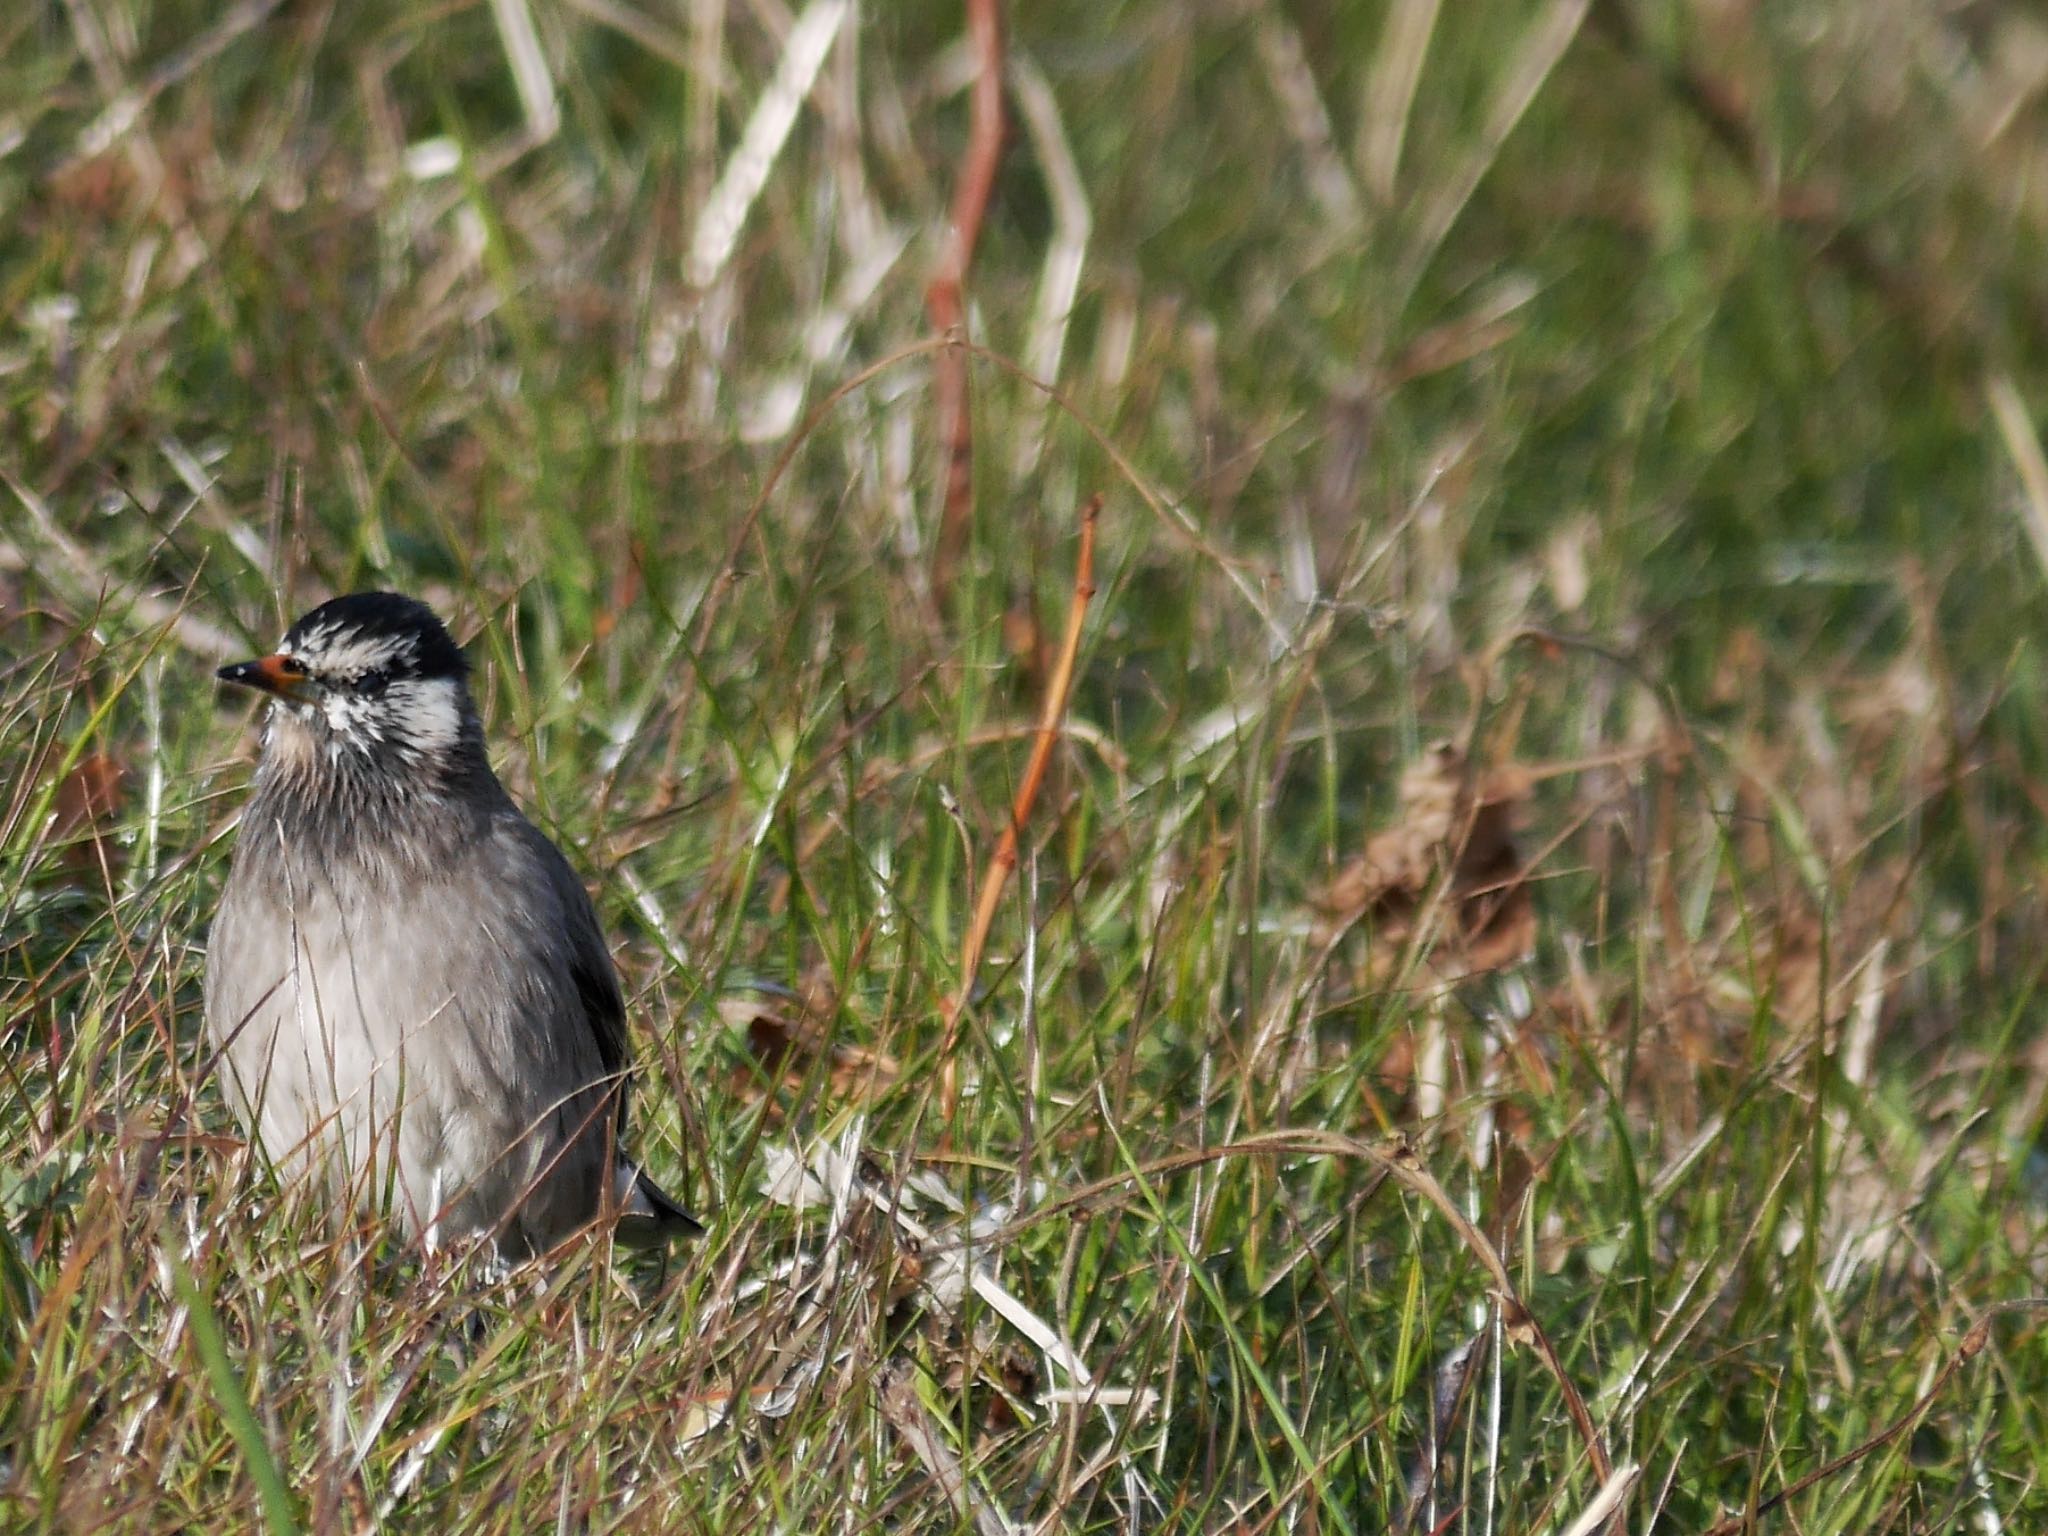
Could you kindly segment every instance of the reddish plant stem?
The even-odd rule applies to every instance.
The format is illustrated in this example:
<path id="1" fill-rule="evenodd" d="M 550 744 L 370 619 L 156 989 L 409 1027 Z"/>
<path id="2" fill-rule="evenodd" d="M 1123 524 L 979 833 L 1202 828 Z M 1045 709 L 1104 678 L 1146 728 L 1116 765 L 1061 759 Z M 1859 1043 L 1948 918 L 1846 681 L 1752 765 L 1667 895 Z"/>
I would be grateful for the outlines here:
<path id="1" fill-rule="evenodd" d="M 944 1120 L 950 1126 L 958 1100 L 954 1058 L 961 1017 L 972 992 L 998 903 L 1019 859 L 1019 842 L 1047 774 L 1072 689 L 1088 603 L 1094 594 L 1093 569 L 1097 525 L 1103 497 L 1097 492 L 1081 507 L 1073 596 L 1061 645 L 1047 683 L 1031 754 L 1014 798 L 1010 815 L 984 873 L 973 918 L 963 941 L 957 990 L 946 1005 L 941 1053 Z"/>
<path id="2" fill-rule="evenodd" d="M 1003 43 L 999 0 L 966 0 L 967 20 L 978 68 L 971 90 L 969 135 L 956 186 L 947 235 L 925 295 L 928 312 L 939 335 L 958 341 L 966 339 L 965 285 L 993 186 L 1006 132 L 1002 91 Z M 973 441 L 968 392 L 968 355 L 957 345 L 942 350 L 935 359 L 935 394 L 939 435 L 945 451 L 945 496 L 933 553 L 932 584 L 934 597 L 943 609 L 966 549 L 972 518 Z"/>

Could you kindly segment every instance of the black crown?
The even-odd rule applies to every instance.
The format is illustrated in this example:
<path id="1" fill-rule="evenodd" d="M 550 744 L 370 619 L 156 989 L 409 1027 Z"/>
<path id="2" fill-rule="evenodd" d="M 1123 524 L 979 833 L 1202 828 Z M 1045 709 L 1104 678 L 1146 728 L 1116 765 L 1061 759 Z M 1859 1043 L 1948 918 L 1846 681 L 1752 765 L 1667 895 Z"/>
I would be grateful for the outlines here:
<path id="1" fill-rule="evenodd" d="M 286 634 L 283 647 L 289 652 L 308 637 L 321 631 L 372 639 L 412 642 L 407 670 L 419 677 L 464 677 L 469 668 L 465 657 L 432 609 L 418 600 L 393 592 L 371 591 L 340 596 L 318 606 L 299 619 Z"/>

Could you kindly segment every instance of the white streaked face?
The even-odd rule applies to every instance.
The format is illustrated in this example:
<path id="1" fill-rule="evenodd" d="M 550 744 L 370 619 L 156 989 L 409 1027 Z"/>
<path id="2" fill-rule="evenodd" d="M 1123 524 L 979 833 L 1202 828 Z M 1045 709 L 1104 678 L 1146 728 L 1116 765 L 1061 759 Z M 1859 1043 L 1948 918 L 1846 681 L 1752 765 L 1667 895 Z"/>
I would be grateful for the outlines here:
<path id="1" fill-rule="evenodd" d="M 437 769 L 464 753 L 466 738 L 480 754 L 474 710 L 468 700 L 466 658 L 436 615 L 423 603 L 397 593 L 368 591 L 333 598 L 294 623 L 276 652 L 222 667 L 216 674 L 222 681 L 256 690 L 275 700 L 265 731 L 264 773 L 318 787 L 324 779 L 376 784 L 403 792 L 417 783 L 428 793 L 445 778 Z"/>
<path id="2" fill-rule="evenodd" d="M 434 759 L 454 748 L 461 738 L 464 715 L 464 684 L 458 676 L 419 676 L 420 640 L 413 634 L 366 634 L 345 625 L 317 624 L 290 635 L 279 651 L 303 669 L 303 680 L 278 697 L 277 717 L 304 740 L 289 742 L 273 730 L 271 743 L 289 757 L 320 752 L 336 763 L 349 752 L 388 752 L 416 762 Z"/>
<path id="3" fill-rule="evenodd" d="M 433 756 L 451 749 L 459 739 L 462 715 L 457 682 L 449 678 L 392 680 L 369 692 L 329 685 L 307 700 L 287 706 L 310 724 L 317 717 L 327 728 L 330 756 L 355 747 L 387 746 L 417 756 Z"/>
<path id="4" fill-rule="evenodd" d="M 416 678 L 392 683 L 383 696 L 385 722 L 395 727 L 395 741 L 422 755 L 435 757 L 453 748 L 460 739 L 462 720 L 461 684 L 453 678 Z"/>

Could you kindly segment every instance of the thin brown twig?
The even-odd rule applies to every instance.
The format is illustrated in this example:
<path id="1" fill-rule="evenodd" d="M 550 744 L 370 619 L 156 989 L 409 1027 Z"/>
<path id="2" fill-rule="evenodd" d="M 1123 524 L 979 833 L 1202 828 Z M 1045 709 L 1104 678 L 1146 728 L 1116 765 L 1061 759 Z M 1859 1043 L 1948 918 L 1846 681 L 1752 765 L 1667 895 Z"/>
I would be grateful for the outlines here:
<path id="1" fill-rule="evenodd" d="M 938 333 L 956 342 L 965 338 L 965 284 L 992 190 L 1007 128 L 1002 97 L 1003 43 L 999 0 L 966 0 L 968 30 L 978 65 L 971 91 L 969 135 L 953 200 L 947 234 L 925 295 L 928 312 Z M 934 365 L 939 434 L 946 454 L 944 502 L 933 554 L 932 589 L 939 604 L 945 604 L 967 543 L 972 513 L 973 440 L 968 395 L 968 357 L 957 344 L 940 353 Z"/>
<path id="2" fill-rule="evenodd" d="M 1103 497 L 1097 492 L 1082 505 L 1072 601 L 1062 644 L 1047 683 L 1032 751 L 1012 804 L 1011 813 L 986 868 L 972 920 L 963 941 L 957 988 L 946 1006 L 942 1048 L 942 1101 L 946 1123 L 950 1125 L 956 1105 L 956 1081 L 953 1058 L 960 1020 L 972 991 L 999 900 L 1018 859 L 1019 842 L 1043 783 L 1061 728 L 1072 688 L 1087 608 L 1094 593 L 1093 568 L 1097 525 Z"/>

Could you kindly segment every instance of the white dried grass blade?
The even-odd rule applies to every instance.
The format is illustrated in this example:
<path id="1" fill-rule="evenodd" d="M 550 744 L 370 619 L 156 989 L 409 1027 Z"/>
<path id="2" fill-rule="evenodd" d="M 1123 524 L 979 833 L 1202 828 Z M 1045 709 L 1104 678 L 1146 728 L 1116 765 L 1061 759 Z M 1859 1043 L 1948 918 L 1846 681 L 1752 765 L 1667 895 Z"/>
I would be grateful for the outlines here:
<path id="1" fill-rule="evenodd" d="M 1494 96 L 1478 141 L 1423 210 L 1416 239 L 1407 262 L 1407 280 L 1411 285 L 1433 258 L 1510 136 L 1577 34 L 1590 6 L 1590 0 L 1553 0 L 1522 36 L 1506 75 Z"/>
<path id="2" fill-rule="evenodd" d="M 553 78 L 545 57 L 527 0 L 490 0 L 493 17 L 510 65 L 532 143 L 542 143 L 552 138 L 560 128 L 561 118 Z"/>
<path id="3" fill-rule="evenodd" d="M 77 137 L 77 153 L 81 159 L 103 153 L 131 130 L 151 104 L 168 88 L 186 79 L 223 52 L 230 44 L 265 21 L 283 0 L 243 0 L 220 16 L 213 26 L 154 66 L 138 89 L 122 89 Z M 103 80 L 119 76 L 120 64 L 96 19 L 89 19 L 85 6 L 69 6 L 81 46 Z M 94 43 L 107 50 L 103 54 L 92 50 Z"/>
<path id="4" fill-rule="evenodd" d="M 911 1197 L 925 1201 L 952 1216 L 966 1216 L 966 1205 L 951 1189 L 937 1170 L 929 1168 L 916 1168 L 906 1173 L 901 1180 L 900 1190 L 901 1208 L 907 1208 L 912 1202 Z"/>
<path id="5" fill-rule="evenodd" d="M 1340 237 L 1362 224 L 1361 206 L 1347 165 L 1336 149 L 1332 124 L 1298 30 L 1274 7 L 1266 11 L 1255 30 L 1257 50 L 1287 126 L 1304 157 L 1308 190 L 1330 228 L 1324 231 L 1326 237 Z"/>
<path id="6" fill-rule="evenodd" d="M 1885 967 L 1889 945 L 1887 940 L 1880 938 L 1860 965 L 1855 998 L 1840 1050 L 1840 1068 L 1846 1081 L 1858 1087 L 1868 1087 L 1872 1075 L 1875 1041 L 1886 990 L 1887 977 Z"/>
<path id="7" fill-rule="evenodd" d="M 757 444 L 782 440 L 797 425 L 806 393 L 806 375 L 799 370 L 772 376 L 759 388 L 749 392 L 736 411 L 736 433 L 742 444 Z"/>
<path id="8" fill-rule="evenodd" d="M 879 232 L 865 256 L 843 275 L 830 303 L 815 316 L 805 330 L 805 354 L 816 366 L 831 363 L 840 355 L 853 319 L 866 308 L 909 244 L 908 234 L 893 228 L 885 228 Z"/>
<path id="9" fill-rule="evenodd" d="M 565 0 L 569 8 L 631 39 L 650 53 L 684 71 L 691 67 L 688 45 L 655 22 L 629 6 L 610 0 Z"/>
<path id="10" fill-rule="evenodd" d="M 1087 1385 L 1095 1380 L 1086 1365 L 1049 1324 L 1042 1320 L 987 1272 L 977 1269 L 972 1278 L 973 1289 L 980 1298 L 1056 1363 L 1076 1383 Z"/>
<path id="11" fill-rule="evenodd" d="M 216 478 L 181 441 L 167 433 L 158 439 L 158 449 L 190 493 L 196 506 L 204 508 L 214 529 L 225 535 L 231 546 L 258 573 L 273 580 L 280 567 L 274 552 L 245 521 L 235 516 L 218 495 Z"/>
<path id="12" fill-rule="evenodd" d="M 627 861 L 621 861 L 617 867 L 619 875 L 627 887 L 636 909 L 650 926 L 650 931 L 659 934 L 671 934 L 677 931 L 668 924 L 665 911 L 658 898 Z M 678 954 L 684 952 L 678 944 Z"/>
<path id="13" fill-rule="evenodd" d="M 1384 204 L 1393 200 L 1405 138 L 1429 45 L 1440 10 L 1440 0 L 1396 0 L 1390 9 L 1366 83 L 1357 155 L 1363 180 L 1370 194 Z"/>
<path id="14" fill-rule="evenodd" d="M 849 0 L 812 0 L 790 31 L 775 73 L 755 107 L 743 135 L 697 220 L 685 266 L 685 279 L 696 288 L 709 287 L 729 260 L 746 219 L 785 144 L 798 112 L 847 16 Z"/>
<path id="15" fill-rule="evenodd" d="M 1072 1381 L 1085 1388 L 1095 1380 L 1085 1363 L 1050 1324 L 1043 1320 L 989 1273 L 956 1249 L 933 1255 L 927 1284 L 936 1291 L 953 1289 L 959 1269 L 969 1270 L 965 1283 L 981 1300 L 1057 1364 Z M 877 1191 L 863 1187 L 862 1192 L 879 1208 L 887 1212 L 909 1238 L 929 1246 L 933 1234 L 895 1202 Z M 957 1303 L 957 1297 L 950 1300 L 940 1294 L 940 1301 L 949 1306 Z"/>
<path id="16" fill-rule="evenodd" d="M 1969 1464 L 1971 1488 L 1976 1497 L 1977 1528 L 1985 1536 L 2004 1536 L 2006 1525 L 1994 1500 L 1995 1489 L 1980 1451 L 1972 1451 Z"/>
<path id="17" fill-rule="evenodd" d="M 2027 409 L 2010 375 L 2002 373 L 1992 376 L 1987 385 L 1987 395 L 2006 448 L 2020 478 L 2022 494 L 2017 507 L 2023 527 L 2044 573 L 2048 576 L 2048 463 Z"/>
<path id="18" fill-rule="evenodd" d="M 136 881 L 129 888 L 137 892 L 149 887 L 158 872 L 163 841 L 163 819 L 165 792 L 171 771 L 166 763 L 162 688 L 165 670 L 165 659 L 159 656 L 141 672 L 144 724 L 148 768 L 145 783 L 141 853 Z"/>
<path id="19" fill-rule="evenodd" d="M 415 1443 L 402 1459 L 384 1498 L 380 1503 L 373 1517 L 359 1529 L 367 1530 L 386 1529 L 395 1509 L 404 1502 L 414 1484 L 447 1442 L 470 1416 L 464 1409 L 445 1417 L 427 1434 Z"/>
<path id="20" fill-rule="evenodd" d="M 907 1236 L 920 1245 L 930 1245 L 933 1240 L 932 1232 L 908 1212 L 906 1208 L 878 1190 L 869 1188 L 862 1191 L 871 1203 L 890 1217 Z"/>
<path id="21" fill-rule="evenodd" d="M 773 1388 L 760 1396 L 753 1406 L 754 1413 L 761 1417 L 773 1419 L 785 1418 L 795 1409 L 802 1392 L 819 1378 L 826 1362 L 821 1354 L 796 1361 Z"/>
<path id="22" fill-rule="evenodd" d="M 831 1194 L 834 1232 L 844 1232 L 850 1218 L 855 1193 L 862 1188 L 859 1173 L 860 1158 L 864 1145 L 865 1115 L 856 1115 L 846 1128 L 837 1147 L 820 1148 L 811 1163 L 812 1171 L 824 1181 Z"/>
<path id="23" fill-rule="evenodd" d="M 731 1394 L 721 1392 L 704 1397 L 687 1405 L 675 1431 L 675 1441 L 678 1448 L 689 1446 L 725 1423 L 730 1413 Z"/>
<path id="24" fill-rule="evenodd" d="M 1592 1501 L 1564 1531 L 1561 1536 L 1590 1536 L 1604 1525 L 1626 1498 L 1640 1476 L 1641 1468 L 1631 1463 L 1616 1468 L 1595 1495 Z"/>
<path id="25" fill-rule="evenodd" d="M 1016 1536 L 1025 1529 L 1002 1513 L 975 1487 L 966 1466 L 920 1398 L 912 1382 L 912 1368 L 900 1362 L 887 1367 L 879 1374 L 876 1385 L 881 1413 L 927 1471 L 958 1515 L 971 1519 L 978 1536 Z"/>
<path id="26" fill-rule="evenodd" d="M 153 191 L 163 185 L 166 170 L 143 121 L 147 98 L 127 86 L 121 54 L 117 53 L 98 14 L 83 0 L 65 0 L 65 5 L 79 49 L 90 65 L 97 86 L 107 105 L 80 135 L 75 154 L 76 159 L 92 158 L 120 144 L 140 184 Z M 188 224 L 181 233 L 190 234 Z"/>
<path id="27" fill-rule="evenodd" d="M 1135 296 L 1126 286 L 1114 286 L 1104 295 L 1102 315 L 1098 323 L 1094 370 L 1095 383 L 1104 391 L 1112 394 L 1122 389 L 1129 376 L 1138 328 L 1138 304 Z"/>
<path id="28" fill-rule="evenodd" d="M 1053 238 L 1044 259 L 1027 334 L 1023 361 L 1030 375 L 1048 385 L 1056 384 L 1092 228 L 1092 211 L 1051 86 L 1034 61 L 1020 54 L 1011 61 L 1011 88 L 1044 175 L 1053 213 Z M 1050 399 L 1033 391 L 1028 404 L 1028 424 L 1019 439 L 1012 472 L 1021 480 L 1036 469 L 1042 450 Z"/>
<path id="29" fill-rule="evenodd" d="M 1046 1388 L 1037 1397 L 1042 1406 L 1132 1407 L 1140 1416 L 1148 1414 L 1157 1406 L 1161 1395 L 1152 1388 L 1115 1387 L 1096 1383 L 1083 1386 Z"/>
<path id="30" fill-rule="evenodd" d="M 758 1188 L 762 1196 L 775 1204 L 799 1211 L 827 1206 L 830 1200 L 825 1183 L 807 1168 L 803 1159 L 793 1150 L 779 1144 L 767 1144 L 762 1149 L 763 1174 Z"/>
<path id="31" fill-rule="evenodd" d="M 1119 1442 L 1113 1441 L 1097 1451 L 1081 1469 L 1063 1482 L 1062 1488 L 1069 1501 L 1113 1469 L 1122 1473 L 1128 1515 L 1125 1530 L 1152 1528 L 1137 1519 L 1137 1511 L 1163 1512 L 1163 1507 L 1155 1493 L 1143 1484 L 1136 1469 L 1136 1461 Z M 1032 1528 L 1032 1536 L 1054 1536 L 1071 1528 L 1063 1519 L 1064 1511 L 1057 1505 Z M 1228 1529 L 1247 1529 L 1249 1525 L 1237 1525 Z"/>
<path id="32" fill-rule="evenodd" d="M 805 364 L 774 377 L 740 413 L 740 437 L 745 442 L 776 441 L 794 428 L 807 395 L 813 371 L 832 364 L 842 352 L 854 318 L 864 310 L 909 244 L 908 235 L 890 228 L 866 257 L 843 274 L 831 300 L 820 309 L 805 329 Z"/>
<path id="33" fill-rule="evenodd" d="M 695 87 L 690 93 L 685 122 L 685 140 L 689 168 L 689 206 L 702 208 L 710 183 L 710 171 L 717 149 L 717 122 L 730 85 L 724 52 L 727 0 L 689 0 L 689 71 Z"/>
<path id="34" fill-rule="evenodd" d="M 1449 1043 L 1441 994 L 1434 996 L 1423 1024 L 1422 1037 L 1415 1047 L 1414 1100 L 1416 1117 L 1424 1124 L 1432 1123 L 1443 1113 L 1449 1090 Z"/>
<path id="35" fill-rule="evenodd" d="M 880 101 L 889 87 L 878 80 L 872 109 L 864 103 L 858 18 L 843 47 L 831 54 L 814 97 L 826 125 L 824 147 L 835 195 L 834 230 L 841 247 L 857 266 L 873 262 L 880 248 L 897 238 L 888 217 L 869 184 L 865 163 L 870 116 L 886 112 Z"/>
<path id="36" fill-rule="evenodd" d="M 406 146 L 401 157 L 401 164 L 406 176 L 417 183 L 443 179 L 454 174 L 461 168 L 463 156 L 460 142 L 448 136 L 436 135 Z"/>

